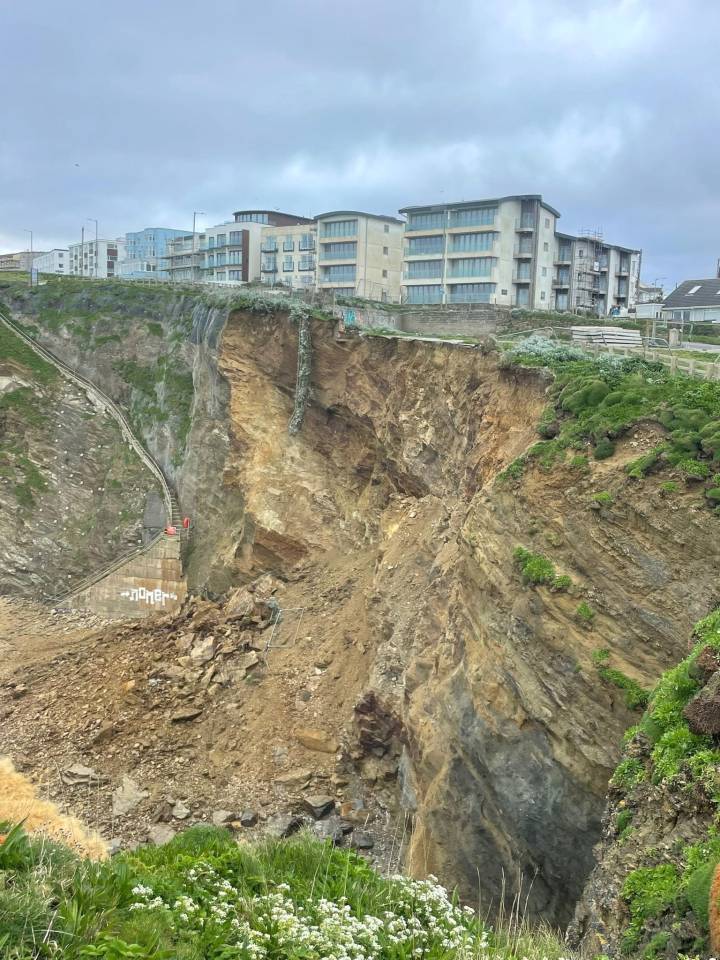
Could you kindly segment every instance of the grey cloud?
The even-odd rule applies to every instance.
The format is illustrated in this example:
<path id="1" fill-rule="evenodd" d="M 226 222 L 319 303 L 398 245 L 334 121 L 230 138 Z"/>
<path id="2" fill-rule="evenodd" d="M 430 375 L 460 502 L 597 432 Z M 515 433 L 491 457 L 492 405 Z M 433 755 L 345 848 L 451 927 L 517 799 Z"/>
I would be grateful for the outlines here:
<path id="1" fill-rule="evenodd" d="M 0 144 L 0 245 L 5 249 L 26 245 L 25 227 L 34 228 L 36 247 L 64 244 L 78 235 L 85 216 L 99 217 L 102 232 L 110 236 L 156 223 L 190 227 L 193 209 L 206 211 L 206 222 L 218 222 L 240 206 L 268 205 L 306 214 L 344 206 L 389 212 L 409 203 L 538 191 L 561 210 L 563 228 L 598 227 L 612 240 L 643 247 L 646 278 L 663 275 L 669 281 L 712 272 L 720 249 L 717 240 L 718 98 L 714 69 L 720 10 L 715 0 L 605 0 L 580 4 L 566 0 L 516 0 L 502 5 L 473 0 L 444 4 L 422 0 L 371 0 L 362 5 L 316 0 L 269 0 L 263 6 L 228 0 L 163 0 L 109 7 L 81 0 L 66 6 L 39 0 L 0 8 L 0 53 L 13 95 L 4 103 Z"/>

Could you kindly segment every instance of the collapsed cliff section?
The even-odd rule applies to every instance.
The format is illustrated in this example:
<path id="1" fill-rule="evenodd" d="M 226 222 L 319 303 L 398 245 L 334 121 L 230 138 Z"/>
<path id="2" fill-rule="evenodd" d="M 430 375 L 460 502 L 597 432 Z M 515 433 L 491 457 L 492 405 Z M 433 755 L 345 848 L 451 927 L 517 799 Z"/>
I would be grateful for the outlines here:
<path id="1" fill-rule="evenodd" d="M 647 710 L 639 724 L 628 731 L 623 756 L 610 781 L 609 799 L 603 822 L 603 838 L 597 849 L 597 860 L 577 910 L 570 937 L 590 955 L 601 954 L 611 957 L 649 958 L 704 957 L 717 954 L 720 943 L 717 921 L 718 905 L 711 902 L 711 885 L 720 857 L 717 815 L 720 789 L 720 610 L 697 623 L 689 656 L 663 675 L 653 692 Z M 710 936 L 710 912 L 715 914 L 715 937 Z"/>
<path id="2" fill-rule="evenodd" d="M 512 895 L 521 875 L 531 912 L 566 922 L 592 864 L 592 848 L 598 837 L 607 781 L 617 761 L 622 733 L 633 720 L 624 691 L 601 679 L 592 655 L 606 649 L 617 674 L 646 688 L 674 658 L 691 624 L 711 603 L 719 546 L 707 525 L 717 523 L 701 493 L 680 483 L 666 491 L 660 478 L 633 479 L 625 466 L 656 446 L 665 428 L 650 420 L 616 438 L 613 458 L 595 461 L 583 451 L 550 465 L 529 461 L 523 473 L 501 474 L 534 440 L 552 379 L 540 370 L 505 369 L 476 350 L 370 338 L 338 343 L 329 324 L 318 321 L 313 328 L 312 398 L 299 436 L 287 435 L 296 365 L 296 329 L 281 319 L 234 313 L 225 328 L 218 364 L 229 388 L 228 456 L 223 470 L 223 488 L 242 492 L 243 510 L 235 522 L 215 525 L 208 584 L 250 579 L 268 569 L 281 578 L 306 577 L 308 593 L 317 591 L 341 557 L 357 556 L 353 597 L 361 596 L 369 630 L 370 678 L 354 716 L 356 744 L 347 757 L 398 818 L 411 811 L 415 823 L 408 860 L 416 872 L 434 871 L 469 897 L 496 898 L 504 880 Z M 331 630 L 315 624 L 311 634 L 334 648 L 359 622 L 340 594 Z M 517 547 L 557 568 L 557 578 L 523 583 Z"/>
<path id="3" fill-rule="evenodd" d="M 114 421 L 96 408 L 79 388 L 62 378 L 54 368 L 39 358 L 5 327 L 0 327 L 0 548 L 0 593 L 20 597 L 51 597 L 138 543 L 142 533 L 142 506 L 155 483 L 124 442 Z"/>

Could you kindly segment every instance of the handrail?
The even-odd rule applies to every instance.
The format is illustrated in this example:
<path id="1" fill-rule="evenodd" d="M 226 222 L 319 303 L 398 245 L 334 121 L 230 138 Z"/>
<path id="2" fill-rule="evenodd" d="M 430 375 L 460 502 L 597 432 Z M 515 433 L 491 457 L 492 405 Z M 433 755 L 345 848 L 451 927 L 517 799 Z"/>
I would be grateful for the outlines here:
<path id="1" fill-rule="evenodd" d="M 133 448 L 138 456 L 153 474 L 161 486 L 168 522 L 172 520 L 173 506 L 172 508 L 173 497 L 170 487 L 159 465 L 136 437 L 127 419 L 116 403 L 92 383 L 74 370 L 31 337 L 15 322 L 0 311 L 0 320 L 14 333 L 18 336 L 39 356 L 57 368 L 60 372 L 80 386 L 108 411 L 120 427 L 123 437 Z"/>
<path id="2" fill-rule="evenodd" d="M 140 459 L 148 468 L 161 486 L 168 523 L 172 523 L 174 496 L 159 465 L 135 435 L 127 419 L 116 403 L 92 383 L 74 370 L 27 334 L 20 326 L 0 311 L 0 321 L 17 336 L 25 342 L 30 349 L 80 387 L 116 420 L 119 426 L 123 437 L 132 447 Z M 89 575 L 66 591 L 46 599 L 52 603 L 59 603 L 92 586 L 132 559 L 145 553 L 159 542 L 166 535 L 162 531 L 146 544 L 136 548 L 111 562 L 98 571 Z"/>

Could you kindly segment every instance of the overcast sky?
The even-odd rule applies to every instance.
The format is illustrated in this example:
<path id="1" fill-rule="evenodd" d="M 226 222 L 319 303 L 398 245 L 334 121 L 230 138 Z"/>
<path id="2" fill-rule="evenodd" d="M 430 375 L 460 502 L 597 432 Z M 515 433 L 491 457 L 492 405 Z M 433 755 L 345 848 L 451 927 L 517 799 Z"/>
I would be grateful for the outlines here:
<path id="1" fill-rule="evenodd" d="M 720 87 L 719 74 L 720 0 L 363 0 L 151 0 L 117 3 L 0 0 L 0 57 L 4 71 L 0 115 L 0 251 L 27 248 L 31 228 L 36 249 L 68 245 L 97 217 L 103 237 L 153 225 L 191 229 L 193 210 L 204 211 L 199 224 L 221 223 L 240 207 L 269 207 L 307 215 L 344 207 L 392 214 L 405 205 L 538 192 L 562 213 L 561 230 L 600 229 L 608 241 L 643 248 L 643 279 L 665 278 L 666 287 L 686 277 L 713 276 L 720 251 Z"/>

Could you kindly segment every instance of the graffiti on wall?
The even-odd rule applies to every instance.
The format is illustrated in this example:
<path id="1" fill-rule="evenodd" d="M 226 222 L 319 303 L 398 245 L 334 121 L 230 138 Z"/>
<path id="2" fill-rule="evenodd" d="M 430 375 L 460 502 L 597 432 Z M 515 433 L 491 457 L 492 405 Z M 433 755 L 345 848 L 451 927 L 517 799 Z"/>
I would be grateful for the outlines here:
<path id="1" fill-rule="evenodd" d="M 161 588 L 149 589 L 142 587 L 123 590 L 119 593 L 120 597 L 128 599 L 132 602 L 143 602 L 149 605 L 164 607 L 167 600 L 177 600 L 177 593 L 165 592 Z"/>

